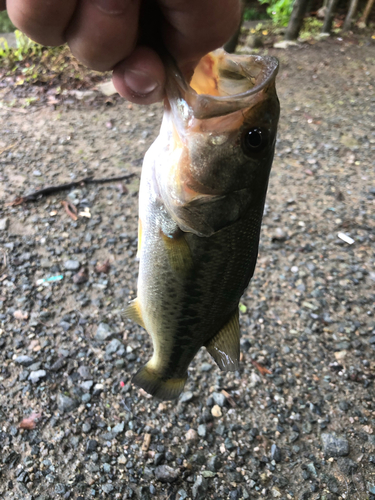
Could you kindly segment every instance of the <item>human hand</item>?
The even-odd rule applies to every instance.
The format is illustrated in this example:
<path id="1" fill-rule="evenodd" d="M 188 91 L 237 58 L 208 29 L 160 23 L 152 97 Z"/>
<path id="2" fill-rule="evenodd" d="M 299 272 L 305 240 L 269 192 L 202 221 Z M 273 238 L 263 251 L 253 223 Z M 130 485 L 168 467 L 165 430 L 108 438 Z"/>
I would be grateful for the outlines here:
<path id="1" fill-rule="evenodd" d="M 151 45 L 147 46 L 139 44 L 140 27 L 148 7 L 144 0 L 0 0 L 0 10 L 7 9 L 10 18 L 15 26 L 37 42 L 44 45 L 56 46 L 67 42 L 74 56 L 90 68 L 100 71 L 113 70 L 113 79 L 116 89 L 122 96 L 135 103 L 148 104 L 162 100 L 166 76 L 163 63 L 157 52 Z M 158 30 L 164 45 L 175 59 L 181 70 L 186 76 L 190 76 L 199 59 L 208 52 L 224 44 L 237 28 L 240 17 L 240 7 L 239 0 L 156 0 L 161 13 L 161 18 L 155 22 L 159 23 Z"/>

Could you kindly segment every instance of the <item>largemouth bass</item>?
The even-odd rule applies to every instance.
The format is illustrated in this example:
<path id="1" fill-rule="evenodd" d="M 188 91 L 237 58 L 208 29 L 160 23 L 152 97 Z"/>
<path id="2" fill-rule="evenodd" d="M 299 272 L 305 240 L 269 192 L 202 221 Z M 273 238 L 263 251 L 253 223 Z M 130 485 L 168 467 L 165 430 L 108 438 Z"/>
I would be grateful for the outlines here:
<path id="1" fill-rule="evenodd" d="M 135 384 L 159 399 L 168 400 L 178 397 L 186 383 L 188 366 L 200 348 L 204 345 L 220 368 L 227 371 L 237 370 L 239 361 L 239 301 L 253 274 L 257 258 L 260 230 L 270 170 L 273 159 L 279 111 L 279 104 L 275 88 L 278 60 L 271 57 L 229 55 L 221 49 L 205 56 L 200 62 L 190 83 L 186 82 L 173 65 L 169 68 L 164 113 L 160 134 L 146 154 L 142 170 L 139 203 L 139 259 L 138 296 L 127 308 L 126 315 L 146 329 L 152 338 L 154 351 L 152 358 L 132 379 Z"/>

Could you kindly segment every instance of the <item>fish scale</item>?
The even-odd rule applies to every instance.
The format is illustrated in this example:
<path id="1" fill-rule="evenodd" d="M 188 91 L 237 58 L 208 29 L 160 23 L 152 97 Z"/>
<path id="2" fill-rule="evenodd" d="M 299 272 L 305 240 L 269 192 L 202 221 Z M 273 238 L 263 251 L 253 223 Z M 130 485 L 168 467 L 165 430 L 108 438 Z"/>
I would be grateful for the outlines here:
<path id="1" fill-rule="evenodd" d="M 160 399 L 174 399 L 181 393 L 187 378 L 188 366 L 200 348 L 205 346 L 220 368 L 230 372 L 239 368 L 239 330 L 238 307 L 239 301 L 253 274 L 257 258 L 260 230 L 270 169 L 272 164 L 279 110 L 274 82 L 278 63 L 272 58 L 230 56 L 223 51 L 208 54 L 198 68 L 189 86 L 173 66 L 169 68 L 164 118 L 159 136 L 146 154 L 143 166 L 140 190 L 139 258 L 138 297 L 127 307 L 126 314 L 145 328 L 152 338 L 154 351 L 152 358 L 133 378 L 134 383 Z M 236 81 L 235 88 L 246 92 L 227 96 L 200 94 L 199 82 L 218 82 L 217 88 L 230 89 L 230 78 Z M 207 64 L 207 58 L 212 58 L 215 64 Z M 216 73 L 204 75 L 213 69 Z M 205 93 L 210 87 L 204 84 Z"/>

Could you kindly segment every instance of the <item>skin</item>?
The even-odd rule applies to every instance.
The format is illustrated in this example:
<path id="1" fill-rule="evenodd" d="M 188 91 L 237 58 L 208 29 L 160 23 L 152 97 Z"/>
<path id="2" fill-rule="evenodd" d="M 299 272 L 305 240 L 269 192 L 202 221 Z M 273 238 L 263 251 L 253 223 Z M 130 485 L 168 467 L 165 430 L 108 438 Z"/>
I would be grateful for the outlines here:
<path id="1" fill-rule="evenodd" d="M 37 42 L 45 45 L 56 46 L 67 43 L 75 57 L 90 68 L 100 71 L 113 70 L 113 81 L 118 92 L 127 99 L 137 104 L 150 104 L 163 99 L 166 76 L 164 66 L 156 50 L 150 45 L 143 45 L 140 41 L 140 26 L 144 26 L 144 33 L 155 29 L 155 18 L 147 19 L 148 9 L 144 0 L 0 0 L 0 10 L 7 9 L 10 18 L 15 26 Z M 157 22 L 157 30 L 163 44 L 172 55 L 186 77 L 190 77 L 194 68 L 202 56 L 225 43 L 237 28 L 240 18 L 240 0 L 157 0 L 157 5 L 161 15 Z"/>

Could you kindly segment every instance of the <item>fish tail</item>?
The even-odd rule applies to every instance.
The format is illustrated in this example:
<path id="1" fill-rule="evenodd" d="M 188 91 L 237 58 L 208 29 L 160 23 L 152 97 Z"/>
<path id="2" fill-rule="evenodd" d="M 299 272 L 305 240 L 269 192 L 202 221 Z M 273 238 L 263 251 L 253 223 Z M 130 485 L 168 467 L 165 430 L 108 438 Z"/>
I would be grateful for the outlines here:
<path id="1" fill-rule="evenodd" d="M 187 377 L 181 378 L 173 378 L 165 379 L 152 368 L 150 368 L 147 364 L 139 370 L 135 375 L 132 380 L 135 385 L 143 389 L 148 393 L 161 400 L 172 400 L 177 398 L 183 390 Z"/>

